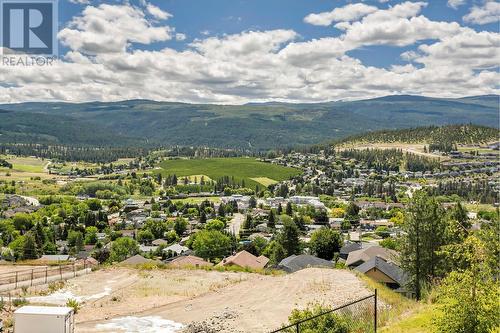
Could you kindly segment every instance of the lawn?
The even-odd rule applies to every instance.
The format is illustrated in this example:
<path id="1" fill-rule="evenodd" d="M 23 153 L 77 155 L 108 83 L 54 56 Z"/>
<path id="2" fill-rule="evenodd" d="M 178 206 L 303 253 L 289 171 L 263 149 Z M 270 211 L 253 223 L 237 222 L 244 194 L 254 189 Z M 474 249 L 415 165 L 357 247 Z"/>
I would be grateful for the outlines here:
<path id="1" fill-rule="evenodd" d="M 298 169 L 261 162 L 253 158 L 243 158 L 222 158 L 200 159 L 187 159 L 167 160 L 163 161 L 160 165 L 163 170 L 161 171 L 163 175 L 174 174 L 178 177 L 197 175 L 206 175 L 215 181 L 219 178 L 226 176 L 234 177 L 236 181 L 245 180 L 245 187 L 253 188 L 257 185 L 266 186 L 273 182 L 285 180 L 302 172 Z"/>
<path id="2" fill-rule="evenodd" d="M 49 162 L 38 158 L 32 157 L 19 157 L 8 155 L 9 156 L 1 155 L 0 156 L 1 159 L 4 159 L 13 165 L 13 168 L 9 171 L 15 171 L 33 173 L 44 173 L 44 166 Z"/>

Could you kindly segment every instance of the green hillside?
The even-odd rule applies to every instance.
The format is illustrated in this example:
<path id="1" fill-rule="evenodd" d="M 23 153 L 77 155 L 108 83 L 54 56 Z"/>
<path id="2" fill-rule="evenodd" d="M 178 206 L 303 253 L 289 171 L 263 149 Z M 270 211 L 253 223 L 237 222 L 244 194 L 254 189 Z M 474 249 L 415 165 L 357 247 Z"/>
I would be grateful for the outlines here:
<path id="1" fill-rule="evenodd" d="M 409 143 L 421 143 L 444 142 L 450 142 L 460 144 L 476 144 L 485 143 L 498 140 L 500 131 L 496 128 L 474 125 L 459 125 L 433 126 L 394 130 L 384 130 L 365 133 L 348 137 L 337 141 L 337 143 L 353 143 L 357 142 L 364 143 L 377 143 L 381 142 L 388 143 L 394 142 Z"/>
<path id="2" fill-rule="evenodd" d="M 205 146 L 237 149 L 260 150 L 301 145 L 307 145 L 334 140 L 361 133 L 391 128 L 395 129 L 422 126 L 472 123 L 486 126 L 499 125 L 498 96 L 489 95 L 456 99 L 442 99 L 412 96 L 389 96 L 377 99 L 306 104 L 269 103 L 232 106 L 173 103 L 136 100 L 108 103 L 97 102 L 76 104 L 64 103 L 29 103 L 0 105 L 0 143 L 37 143 L 85 146 L 90 145 L 123 147 L 128 146 Z"/>

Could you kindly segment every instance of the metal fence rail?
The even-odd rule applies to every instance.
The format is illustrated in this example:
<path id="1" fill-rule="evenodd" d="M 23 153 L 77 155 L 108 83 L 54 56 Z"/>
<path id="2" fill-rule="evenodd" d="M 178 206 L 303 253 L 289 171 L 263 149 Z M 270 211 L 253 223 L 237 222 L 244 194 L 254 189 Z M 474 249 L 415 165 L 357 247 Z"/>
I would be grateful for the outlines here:
<path id="1" fill-rule="evenodd" d="M 288 333 L 299 333 L 306 330 L 316 328 L 320 325 L 331 325 L 331 328 L 338 327 L 338 332 L 373 333 L 377 333 L 377 289 L 374 294 L 362 298 L 335 308 L 310 317 L 293 323 L 289 325 L 273 331 L 271 333 L 283 332 Z M 324 316 L 329 315 L 327 320 Z M 320 320 L 323 323 L 319 324 Z"/>
<path id="2" fill-rule="evenodd" d="M 53 280 L 54 277 L 58 277 L 62 280 L 72 275 L 75 277 L 77 273 L 88 268 L 93 268 L 89 263 L 84 262 L 82 263 L 75 263 L 68 265 L 52 266 L 48 266 L 23 270 L 0 274 L 0 286 L 9 285 L 13 285 L 16 289 L 23 281 L 30 281 L 29 286 L 32 286 L 34 281 L 46 281 Z M 26 286 L 26 283 L 22 284 Z"/>

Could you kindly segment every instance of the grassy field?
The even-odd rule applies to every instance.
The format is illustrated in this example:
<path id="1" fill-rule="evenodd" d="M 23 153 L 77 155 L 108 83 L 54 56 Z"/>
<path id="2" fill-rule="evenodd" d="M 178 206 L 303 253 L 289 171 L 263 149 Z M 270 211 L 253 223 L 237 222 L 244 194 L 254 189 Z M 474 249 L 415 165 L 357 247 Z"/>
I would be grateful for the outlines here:
<path id="1" fill-rule="evenodd" d="M 244 180 L 246 187 L 254 188 L 256 184 L 267 186 L 273 182 L 282 181 L 300 173 L 301 171 L 296 169 L 258 161 L 252 158 L 214 158 L 210 159 L 189 159 L 169 160 L 163 161 L 160 165 L 163 170 L 161 171 L 164 175 L 171 174 L 175 174 L 179 177 L 198 175 L 206 175 L 215 181 L 219 178 L 225 176 L 232 176 L 238 181 Z"/>
<path id="2" fill-rule="evenodd" d="M 215 203 L 219 203 L 221 201 L 220 197 L 190 197 L 192 198 L 177 199 L 171 200 L 175 203 L 176 202 L 182 202 L 183 204 L 187 203 L 192 204 L 199 204 L 207 200 Z"/>
<path id="3" fill-rule="evenodd" d="M 37 158 L 31 157 L 18 157 L 9 155 L 5 156 L 6 155 L 0 155 L 0 159 L 4 159 L 13 165 L 12 172 L 16 172 L 39 173 L 44 173 L 44 167 L 48 162 Z"/>

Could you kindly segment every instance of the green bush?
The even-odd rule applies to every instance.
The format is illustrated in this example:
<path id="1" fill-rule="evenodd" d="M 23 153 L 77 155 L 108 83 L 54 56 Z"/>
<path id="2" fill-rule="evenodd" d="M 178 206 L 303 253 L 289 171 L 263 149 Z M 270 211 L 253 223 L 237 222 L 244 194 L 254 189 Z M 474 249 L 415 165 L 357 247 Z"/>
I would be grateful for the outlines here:
<path id="1" fill-rule="evenodd" d="M 71 308 L 73 309 L 75 314 L 77 313 L 80 308 L 80 304 L 77 300 L 73 299 L 68 299 L 66 303 L 66 306 Z"/>
<path id="2" fill-rule="evenodd" d="M 324 315 L 300 324 L 300 332 L 305 333 L 346 333 L 350 332 L 347 320 L 341 316 L 335 313 L 329 313 Z M 330 310 L 330 308 L 318 304 L 303 310 L 294 309 L 288 319 L 290 324 L 292 324 Z M 296 331 L 295 326 L 284 331 L 286 332 L 295 333 Z"/>

